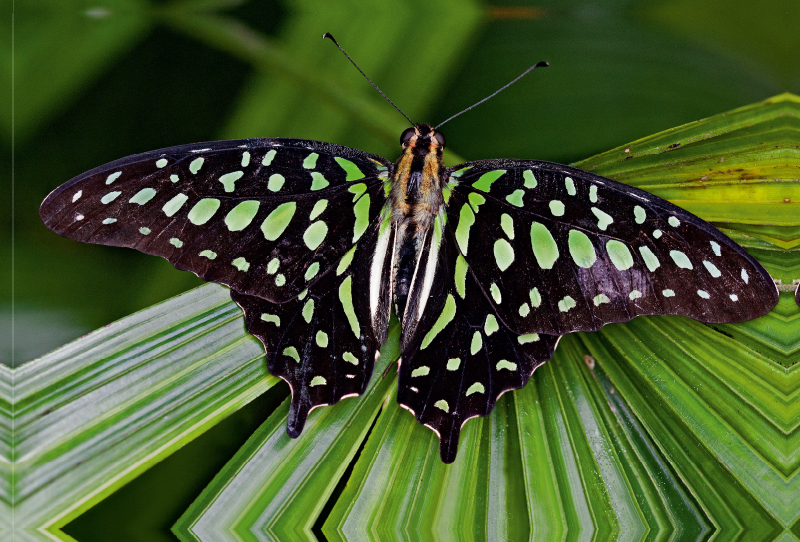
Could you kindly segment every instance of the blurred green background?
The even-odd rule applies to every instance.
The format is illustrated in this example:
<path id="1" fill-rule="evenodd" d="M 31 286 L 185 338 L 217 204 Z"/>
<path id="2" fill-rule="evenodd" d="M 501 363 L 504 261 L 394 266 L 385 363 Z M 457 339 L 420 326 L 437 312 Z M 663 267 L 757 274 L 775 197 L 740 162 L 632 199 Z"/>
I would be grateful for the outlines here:
<path id="1" fill-rule="evenodd" d="M 130 154 L 197 141 L 265 136 L 297 137 L 332 141 L 395 159 L 405 122 L 320 34 L 330 31 L 380 87 L 414 120 L 435 123 L 485 97 L 537 61 L 549 60 L 551 67 L 535 71 L 507 91 L 445 126 L 448 150 L 464 159 L 533 158 L 569 163 L 650 134 L 751 103 L 785 91 L 800 93 L 800 5 L 792 0 L 764 0 L 756 6 L 747 0 L 579 1 L 504 2 L 498 5 L 446 0 L 435 4 L 380 1 L 185 0 L 172 2 L 125 0 L 17 0 L 2 42 L 2 149 L 5 195 L 0 204 L 0 362 L 15 367 L 85 333 L 200 284 L 199 279 L 160 260 L 128 250 L 80 244 L 57 236 L 41 225 L 37 208 L 49 191 L 86 170 Z M 118 530 L 123 515 L 140 530 L 117 539 L 147 539 L 169 538 L 168 527 L 286 392 L 278 387 L 121 490 L 66 530 L 83 541 L 104 533 L 103 516 Z"/>

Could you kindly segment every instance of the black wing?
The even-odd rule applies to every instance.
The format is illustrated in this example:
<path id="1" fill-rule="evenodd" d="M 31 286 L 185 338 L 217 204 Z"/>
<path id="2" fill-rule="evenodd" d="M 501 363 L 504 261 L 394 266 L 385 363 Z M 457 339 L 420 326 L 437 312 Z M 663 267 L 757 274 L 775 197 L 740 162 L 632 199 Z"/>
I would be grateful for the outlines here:
<path id="1" fill-rule="evenodd" d="M 386 337 L 389 304 L 385 301 L 377 307 L 368 307 L 369 268 L 378 235 L 387 230 L 385 186 L 391 177 L 392 164 L 380 157 L 338 145 L 294 139 L 255 139 L 187 145 L 136 155 L 102 166 L 75 178 L 53 191 L 41 206 L 40 215 L 47 226 L 63 236 L 85 242 L 127 247 L 167 258 L 176 268 L 192 271 L 205 280 L 230 285 L 232 298 L 244 309 L 246 328 L 266 345 L 269 371 L 287 381 L 292 389 L 292 406 L 287 430 L 292 438 L 299 435 L 311 409 L 362 393 L 371 375 L 376 354 Z M 379 284 L 374 298 L 391 299 L 387 281 Z"/>
<path id="2" fill-rule="evenodd" d="M 676 314 L 707 322 L 739 322 L 766 314 L 778 301 L 778 292 L 770 276 L 756 260 L 714 227 L 682 209 L 648 193 L 578 169 L 541 161 L 511 160 L 490 160 L 466 163 L 450 169 L 449 185 L 452 191 L 447 209 L 448 221 L 455 234 L 458 246 L 499 317 L 515 332 L 559 335 L 573 331 L 594 331 L 606 323 L 626 321 L 638 315 Z"/>
<path id="3" fill-rule="evenodd" d="M 63 236 L 83 242 L 128 247 L 168 259 L 178 269 L 191 271 L 205 280 L 225 284 L 242 293 L 281 303 L 295 297 L 317 276 L 339 260 L 355 244 L 381 210 L 385 201 L 384 190 L 392 165 L 385 159 L 346 147 L 305 140 L 281 139 L 251 139 L 184 145 L 136 155 L 101 166 L 75 178 L 53 191 L 43 202 L 39 214 L 46 225 Z"/>
<path id="4" fill-rule="evenodd" d="M 522 335 L 511 330 L 497 317 L 497 312 L 483 291 L 470 267 L 460 254 L 452 231 L 445 226 L 443 213 L 435 221 L 433 230 L 428 236 L 410 288 L 401 337 L 402 356 L 399 372 L 398 403 L 414 414 L 418 421 L 434 430 L 440 438 L 440 456 L 445 463 L 451 463 L 456 457 L 461 428 L 468 419 L 490 413 L 499 396 L 509 390 L 523 388 L 535 368 L 552 357 L 558 337 L 533 333 Z"/>

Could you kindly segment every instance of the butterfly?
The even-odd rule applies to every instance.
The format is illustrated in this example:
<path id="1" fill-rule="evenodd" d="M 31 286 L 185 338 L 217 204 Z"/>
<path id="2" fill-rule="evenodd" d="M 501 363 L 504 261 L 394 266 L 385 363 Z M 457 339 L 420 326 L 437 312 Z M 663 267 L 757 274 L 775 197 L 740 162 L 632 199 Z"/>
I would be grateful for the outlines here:
<path id="1" fill-rule="evenodd" d="M 311 410 L 365 392 L 394 310 L 401 323 L 397 402 L 438 435 L 442 462 L 455 460 L 461 428 L 468 419 L 489 414 L 502 393 L 523 387 L 537 367 L 551 358 L 561 335 L 576 331 L 595 331 L 606 323 L 627 321 L 639 315 L 675 314 L 715 323 L 745 321 L 766 314 L 779 300 L 776 285 L 761 265 L 734 242 L 703 220 L 649 193 L 576 168 L 538 160 L 483 159 L 445 168 L 443 134 L 428 124 L 415 124 L 400 135 L 402 153 L 396 162 L 349 147 L 303 139 L 263 138 L 183 145 L 130 156 L 93 169 L 56 188 L 44 201 L 39 213 L 46 226 L 65 237 L 84 242 L 132 248 L 168 259 L 176 268 L 193 272 L 204 280 L 229 285 L 231 298 L 243 309 L 246 329 L 264 343 L 269 371 L 289 383 L 292 398 L 286 430 L 292 438 L 300 435 Z"/>

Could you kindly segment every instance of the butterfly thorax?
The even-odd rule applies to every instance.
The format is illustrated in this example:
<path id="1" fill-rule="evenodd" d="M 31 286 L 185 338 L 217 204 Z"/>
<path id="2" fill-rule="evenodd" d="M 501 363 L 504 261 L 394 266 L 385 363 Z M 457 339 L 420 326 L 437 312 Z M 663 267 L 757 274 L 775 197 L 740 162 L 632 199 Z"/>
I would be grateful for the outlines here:
<path id="1" fill-rule="evenodd" d="M 422 252 L 426 246 L 425 239 L 431 232 L 435 218 L 443 202 L 442 189 L 442 179 L 445 167 L 441 157 L 444 144 L 444 138 L 430 126 L 423 124 L 405 131 L 401 137 L 403 153 L 397 161 L 390 194 L 390 204 L 392 208 L 392 225 L 395 232 L 394 255 L 394 296 L 397 314 L 402 318 L 408 297 L 410 287 Z"/>

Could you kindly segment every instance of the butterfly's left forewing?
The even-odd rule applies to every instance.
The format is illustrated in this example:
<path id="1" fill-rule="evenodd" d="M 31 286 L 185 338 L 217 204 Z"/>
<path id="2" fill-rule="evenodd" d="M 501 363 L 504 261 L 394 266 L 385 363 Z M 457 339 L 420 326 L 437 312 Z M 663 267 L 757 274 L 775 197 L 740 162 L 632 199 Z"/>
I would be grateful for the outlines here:
<path id="1" fill-rule="evenodd" d="M 361 238 L 386 201 L 383 186 L 391 174 L 391 164 L 382 158 L 342 146 L 303 140 L 281 139 L 255 139 L 196 144 L 164 149 L 122 159 L 85 173 L 54 190 L 43 203 L 39 212 L 45 224 L 61 235 L 84 242 L 129 247 L 168 259 L 176 268 L 193 272 L 205 280 L 225 284 L 240 292 L 280 303 L 299 295 L 315 277 L 334 265 Z"/>
<path id="2" fill-rule="evenodd" d="M 346 147 L 313 141 L 286 139 L 256 139 L 205 143 L 170 148 L 128 157 L 90 171 L 53 190 L 39 210 L 45 224 L 61 235 L 84 242 L 129 247 L 168 259 L 175 267 L 194 272 L 203 279 L 231 286 L 231 297 L 245 310 L 246 328 L 266 345 L 269 369 L 292 386 L 292 403 L 288 428 L 289 435 L 298 436 L 311 409 L 362 393 L 371 375 L 376 353 L 386 337 L 391 291 L 388 280 L 378 280 L 369 299 L 370 275 L 385 276 L 391 259 L 382 258 L 379 265 L 373 265 L 377 245 L 386 240 L 385 185 L 391 177 L 392 164 L 382 158 Z"/>

